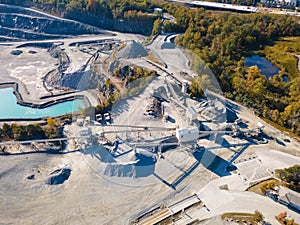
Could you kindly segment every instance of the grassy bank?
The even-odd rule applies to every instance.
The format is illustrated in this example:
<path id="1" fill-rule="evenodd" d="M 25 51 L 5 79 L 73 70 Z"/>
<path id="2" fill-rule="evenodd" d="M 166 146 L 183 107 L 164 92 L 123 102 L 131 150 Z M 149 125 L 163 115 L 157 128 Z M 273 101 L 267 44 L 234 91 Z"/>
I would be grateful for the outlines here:
<path id="1" fill-rule="evenodd" d="M 264 195 L 266 190 L 271 187 L 277 186 L 281 185 L 281 182 L 277 180 L 273 179 L 269 180 L 267 180 L 259 183 L 250 187 L 247 191 L 253 192 L 261 195 Z"/>
<path id="2" fill-rule="evenodd" d="M 282 132 L 283 132 L 294 138 L 298 141 L 300 142 L 300 136 L 299 136 L 296 134 L 285 128 L 286 127 L 281 126 L 278 124 L 266 118 L 264 118 L 262 117 L 263 120 L 274 127 Z"/>
<path id="3" fill-rule="evenodd" d="M 300 37 L 286 37 L 275 43 L 275 45 L 271 46 L 267 46 L 261 51 L 266 57 L 269 60 L 273 63 L 289 76 L 290 80 L 300 75 L 300 73 L 297 66 L 298 62 L 298 58 L 295 57 L 294 54 L 300 54 Z"/>

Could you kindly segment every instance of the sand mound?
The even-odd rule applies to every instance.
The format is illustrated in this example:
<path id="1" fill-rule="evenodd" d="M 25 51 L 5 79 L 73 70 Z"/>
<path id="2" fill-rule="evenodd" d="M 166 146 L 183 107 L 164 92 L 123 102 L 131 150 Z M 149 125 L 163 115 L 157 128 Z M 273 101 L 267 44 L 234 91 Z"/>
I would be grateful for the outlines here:
<path id="1" fill-rule="evenodd" d="M 144 47 L 140 44 L 134 41 L 130 41 L 132 42 L 128 42 L 125 47 L 120 50 L 117 55 L 117 58 L 132 59 L 136 58 L 143 57 L 147 56 L 147 52 Z"/>

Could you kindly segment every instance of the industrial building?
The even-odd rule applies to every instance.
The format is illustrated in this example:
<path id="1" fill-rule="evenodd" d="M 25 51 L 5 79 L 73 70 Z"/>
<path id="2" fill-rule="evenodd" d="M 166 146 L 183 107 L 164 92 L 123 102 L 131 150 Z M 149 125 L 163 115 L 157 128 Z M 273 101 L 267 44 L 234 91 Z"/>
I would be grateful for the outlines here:
<path id="1" fill-rule="evenodd" d="M 199 129 L 196 127 L 191 127 L 189 128 L 180 128 L 176 130 L 176 136 L 179 142 L 181 143 L 196 142 L 198 140 L 199 136 Z"/>
<path id="2" fill-rule="evenodd" d="M 233 11 L 237 12 L 248 13 L 254 13 L 258 11 L 259 10 L 255 7 L 248 6 L 244 6 L 229 4 L 220 3 L 214 2 L 196 1 L 191 1 L 193 2 L 187 3 L 187 4 L 193 7 L 203 7 L 204 9 L 225 10 Z"/>
<path id="3" fill-rule="evenodd" d="M 198 112 L 196 110 L 193 106 L 189 106 L 191 107 L 188 107 L 186 111 L 186 115 L 188 118 L 190 124 L 192 124 L 193 121 L 197 120 L 198 116 Z"/>
<path id="4" fill-rule="evenodd" d="M 293 208 L 297 210 L 300 210 L 300 194 L 292 190 L 282 186 L 280 186 L 278 192 L 278 201 L 283 204 Z"/>

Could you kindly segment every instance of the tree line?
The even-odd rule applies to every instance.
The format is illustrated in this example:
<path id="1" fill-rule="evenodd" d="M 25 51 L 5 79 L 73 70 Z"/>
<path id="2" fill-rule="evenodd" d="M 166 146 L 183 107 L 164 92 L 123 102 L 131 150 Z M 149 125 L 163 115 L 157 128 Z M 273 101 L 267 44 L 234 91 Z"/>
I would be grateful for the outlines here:
<path id="1" fill-rule="evenodd" d="M 0 141 L 8 141 L 12 140 L 21 141 L 39 139 L 43 139 L 56 138 L 60 137 L 59 129 L 59 125 L 58 124 L 54 119 L 50 118 L 47 119 L 47 124 L 43 125 L 39 124 L 19 125 L 14 123 L 10 124 L 4 123 L 2 127 L 0 127 Z"/>
<path id="2" fill-rule="evenodd" d="M 287 184 L 287 187 L 299 193 L 300 193 L 300 165 L 295 165 L 288 168 L 283 169 L 279 169 L 275 170 L 275 175 Z"/>

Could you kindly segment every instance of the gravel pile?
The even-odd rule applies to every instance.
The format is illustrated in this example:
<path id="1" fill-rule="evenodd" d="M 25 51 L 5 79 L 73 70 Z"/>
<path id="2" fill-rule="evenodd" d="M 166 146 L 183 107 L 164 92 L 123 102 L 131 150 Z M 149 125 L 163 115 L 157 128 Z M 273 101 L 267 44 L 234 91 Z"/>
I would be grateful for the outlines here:
<path id="1" fill-rule="evenodd" d="M 147 52 L 144 47 L 140 44 L 134 41 L 130 41 L 132 42 L 128 42 L 125 47 L 120 50 L 117 55 L 117 58 L 129 59 L 140 58 L 138 57 L 143 57 L 147 56 Z"/>
<path id="2" fill-rule="evenodd" d="M 126 160 L 124 160 L 118 159 L 118 163 L 109 163 L 106 167 L 104 173 L 106 176 L 127 177 L 131 177 L 135 178 L 144 177 L 150 176 L 154 172 L 156 160 L 152 155 L 143 153 L 137 153 L 131 152 L 126 156 Z M 124 161 L 129 160 L 126 162 Z"/>
<path id="3" fill-rule="evenodd" d="M 71 169 L 69 168 L 60 168 L 62 169 L 58 169 L 52 172 L 51 172 L 49 177 L 46 181 L 46 184 L 51 185 L 55 185 L 62 184 L 68 179 L 71 174 Z"/>
<path id="4" fill-rule="evenodd" d="M 12 50 L 11 53 L 13 55 L 19 55 L 23 53 L 23 51 L 19 50 Z"/>
<path id="5" fill-rule="evenodd" d="M 63 75 L 61 80 L 58 80 L 59 85 L 57 86 L 69 88 L 82 91 L 88 89 L 90 86 L 91 81 L 92 83 L 92 71 L 90 70 L 86 70 L 88 71 L 80 71 L 73 73 L 68 73 Z"/>
<path id="6" fill-rule="evenodd" d="M 57 71 L 53 73 L 49 76 L 47 76 L 46 81 L 47 85 L 52 87 L 59 88 L 68 88 L 81 91 L 95 88 L 98 82 L 98 77 L 96 77 L 94 73 L 91 70 L 89 66 L 88 66 L 82 71 L 80 70 L 73 73 L 67 73 L 57 72 Z"/>

